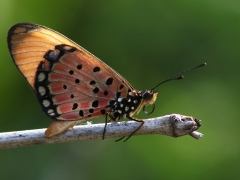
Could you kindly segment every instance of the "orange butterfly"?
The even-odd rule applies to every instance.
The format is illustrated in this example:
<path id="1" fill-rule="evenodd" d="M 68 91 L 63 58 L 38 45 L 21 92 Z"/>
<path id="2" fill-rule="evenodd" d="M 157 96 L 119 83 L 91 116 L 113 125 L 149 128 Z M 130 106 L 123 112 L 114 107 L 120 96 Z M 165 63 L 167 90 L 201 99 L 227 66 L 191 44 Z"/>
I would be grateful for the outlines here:
<path id="1" fill-rule="evenodd" d="M 127 80 L 99 59 L 75 43 L 59 33 L 43 26 L 29 23 L 20 23 L 11 27 L 8 33 L 8 47 L 15 64 L 32 88 L 42 108 L 46 115 L 55 120 L 48 128 L 45 133 L 48 137 L 60 134 L 70 128 L 91 118 L 105 115 L 106 117 L 103 139 L 106 129 L 109 116 L 112 121 L 117 121 L 122 118 L 126 118 L 142 123 L 125 141 L 129 138 L 143 125 L 144 121 L 131 117 L 147 105 L 153 105 L 157 97 L 158 93 L 153 91 L 158 85 L 153 89 L 145 91 L 136 91 Z M 172 80 L 174 76 L 163 82 Z"/>

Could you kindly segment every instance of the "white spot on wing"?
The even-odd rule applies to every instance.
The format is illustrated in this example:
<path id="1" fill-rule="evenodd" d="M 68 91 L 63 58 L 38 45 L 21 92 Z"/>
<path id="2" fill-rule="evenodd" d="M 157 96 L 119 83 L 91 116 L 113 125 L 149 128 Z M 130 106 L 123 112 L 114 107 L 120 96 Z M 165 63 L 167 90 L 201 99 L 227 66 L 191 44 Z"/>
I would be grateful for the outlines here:
<path id="1" fill-rule="evenodd" d="M 53 109 L 49 109 L 48 112 L 48 113 L 50 116 L 54 116 L 55 114 Z"/>
<path id="2" fill-rule="evenodd" d="M 43 86 L 39 86 L 38 89 L 38 91 L 40 94 L 42 96 L 46 94 L 46 91 L 44 87 Z"/>
<path id="3" fill-rule="evenodd" d="M 44 81 L 44 80 L 46 77 L 47 76 L 43 73 L 39 73 L 38 78 L 39 83 L 40 82 Z"/>
<path id="4" fill-rule="evenodd" d="M 56 114 L 54 113 L 49 113 L 50 116 L 54 116 Z"/>
<path id="5" fill-rule="evenodd" d="M 51 59 L 56 61 L 58 58 L 60 52 L 58 51 L 60 50 L 54 50 L 56 51 L 51 51 L 48 55 L 50 58 Z"/>
<path id="6" fill-rule="evenodd" d="M 50 101 L 48 100 L 43 100 L 42 104 L 43 104 L 44 107 L 48 107 L 50 105 Z"/>

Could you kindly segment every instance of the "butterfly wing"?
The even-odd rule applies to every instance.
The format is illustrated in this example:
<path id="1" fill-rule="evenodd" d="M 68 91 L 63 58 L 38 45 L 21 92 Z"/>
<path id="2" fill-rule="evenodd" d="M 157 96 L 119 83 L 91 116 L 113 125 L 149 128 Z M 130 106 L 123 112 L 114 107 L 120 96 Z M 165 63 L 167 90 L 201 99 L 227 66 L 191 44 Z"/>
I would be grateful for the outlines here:
<path id="1" fill-rule="evenodd" d="M 45 135 L 50 136 L 61 133 L 73 126 L 90 118 L 101 116 L 109 111 L 109 106 L 115 99 L 117 93 L 121 93 L 121 97 L 126 97 L 129 90 L 133 90 L 133 87 L 123 77 L 99 59 L 69 39 L 57 32 L 39 25 L 27 23 L 20 23 L 11 27 L 8 33 L 8 45 L 10 52 L 15 64 L 34 91 L 40 103 L 45 114 L 54 119 L 59 121 L 54 121 L 47 130 Z M 61 56 L 57 56 L 60 51 Z"/>

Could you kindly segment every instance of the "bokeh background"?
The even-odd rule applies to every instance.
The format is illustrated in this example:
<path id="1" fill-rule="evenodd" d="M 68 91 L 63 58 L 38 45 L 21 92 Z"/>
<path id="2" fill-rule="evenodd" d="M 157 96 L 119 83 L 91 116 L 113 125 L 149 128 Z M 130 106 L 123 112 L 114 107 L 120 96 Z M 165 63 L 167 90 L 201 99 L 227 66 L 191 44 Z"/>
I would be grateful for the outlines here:
<path id="1" fill-rule="evenodd" d="M 0 132 L 15 131 L 48 127 L 51 122 L 42 112 L 40 107 L 30 88 L 14 65 L 8 51 L 6 38 L 9 27 L 17 22 L 30 22 L 40 24 L 55 30 L 67 36 L 101 59 L 125 77 L 136 89 L 143 90 L 151 88 L 168 77 L 184 69 L 206 62 L 208 66 L 186 73 L 183 80 L 170 82 L 158 88 L 159 94 L 156 104 L 156 111 L 150 115 L 139 114 L 137 118 L 147 118 L 176 113 L 193 116 L 202 120 L 202 127 L 198 130 L 206 136 L 198 141 L 188 136 L 178 138 L 156 135 L 135 136 L 125 143 L 121 142 L 115 143 L 115 139 L 95 140 L 47 145 L 42 145 L 0 150 L 0 179 L 28 179 L 43 180 L 56 179 L 60 180 L 71 179 L 185 179 L 240 179 L 240 144 L 239 95 L 240 89 L 239 82 L 240 54 L 240 1 L 236 0 L 229 1 L 217 0 L 197 0 L 193 1 L 183 0 L 139 1 L 135 0 L 109 1 L 94 0 L 96 1 L 71 0 L 67 1 L 51 0 L 32 1 L 28 0 L 0 0 L 0 40 L 1 54 L 0 77 Z M 91 120 L 97 123 L 104 122 L 104 118 Z"/>

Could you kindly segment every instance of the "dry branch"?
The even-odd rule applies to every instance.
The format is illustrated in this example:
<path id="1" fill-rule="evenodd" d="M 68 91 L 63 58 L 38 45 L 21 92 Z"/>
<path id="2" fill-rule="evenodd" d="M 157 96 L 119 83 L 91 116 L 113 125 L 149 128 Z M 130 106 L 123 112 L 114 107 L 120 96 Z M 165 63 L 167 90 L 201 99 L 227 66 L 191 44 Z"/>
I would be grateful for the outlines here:
<path id="1" fill-rule="evenodd" d="M 12 132 L 0 133 L 0 148 L 9 148 L 40 144 L 47 144 L 65 142 L 84 140 L 93 139 L 101 139 L 103 131 L 104 124 L 91 124 L 89 125 L 80 125 L 73 128 L 60 135 L 55 136 L 50 138 L 46 137 L 44 133 L 46 129 L 40 129 L 20 131 Z M 138 132 L 133 135 L 159 134 L 165 135 L 173 137 L 178 137 L 183 136 L 188 134 L 196 139 L 203 137 L 203 134 L 195 131 L 201 126 L 200 121 L 192 117 L 176 114 L 168 115 L 144 120 L 144 124 Z M 126 122 L 110 123 L 107 126 L 107 130 L 105 136 L 107 138 L 127 136 L 136 129 L 139 125 L 139 123 L 134 121 L 124 121 Z"/>

